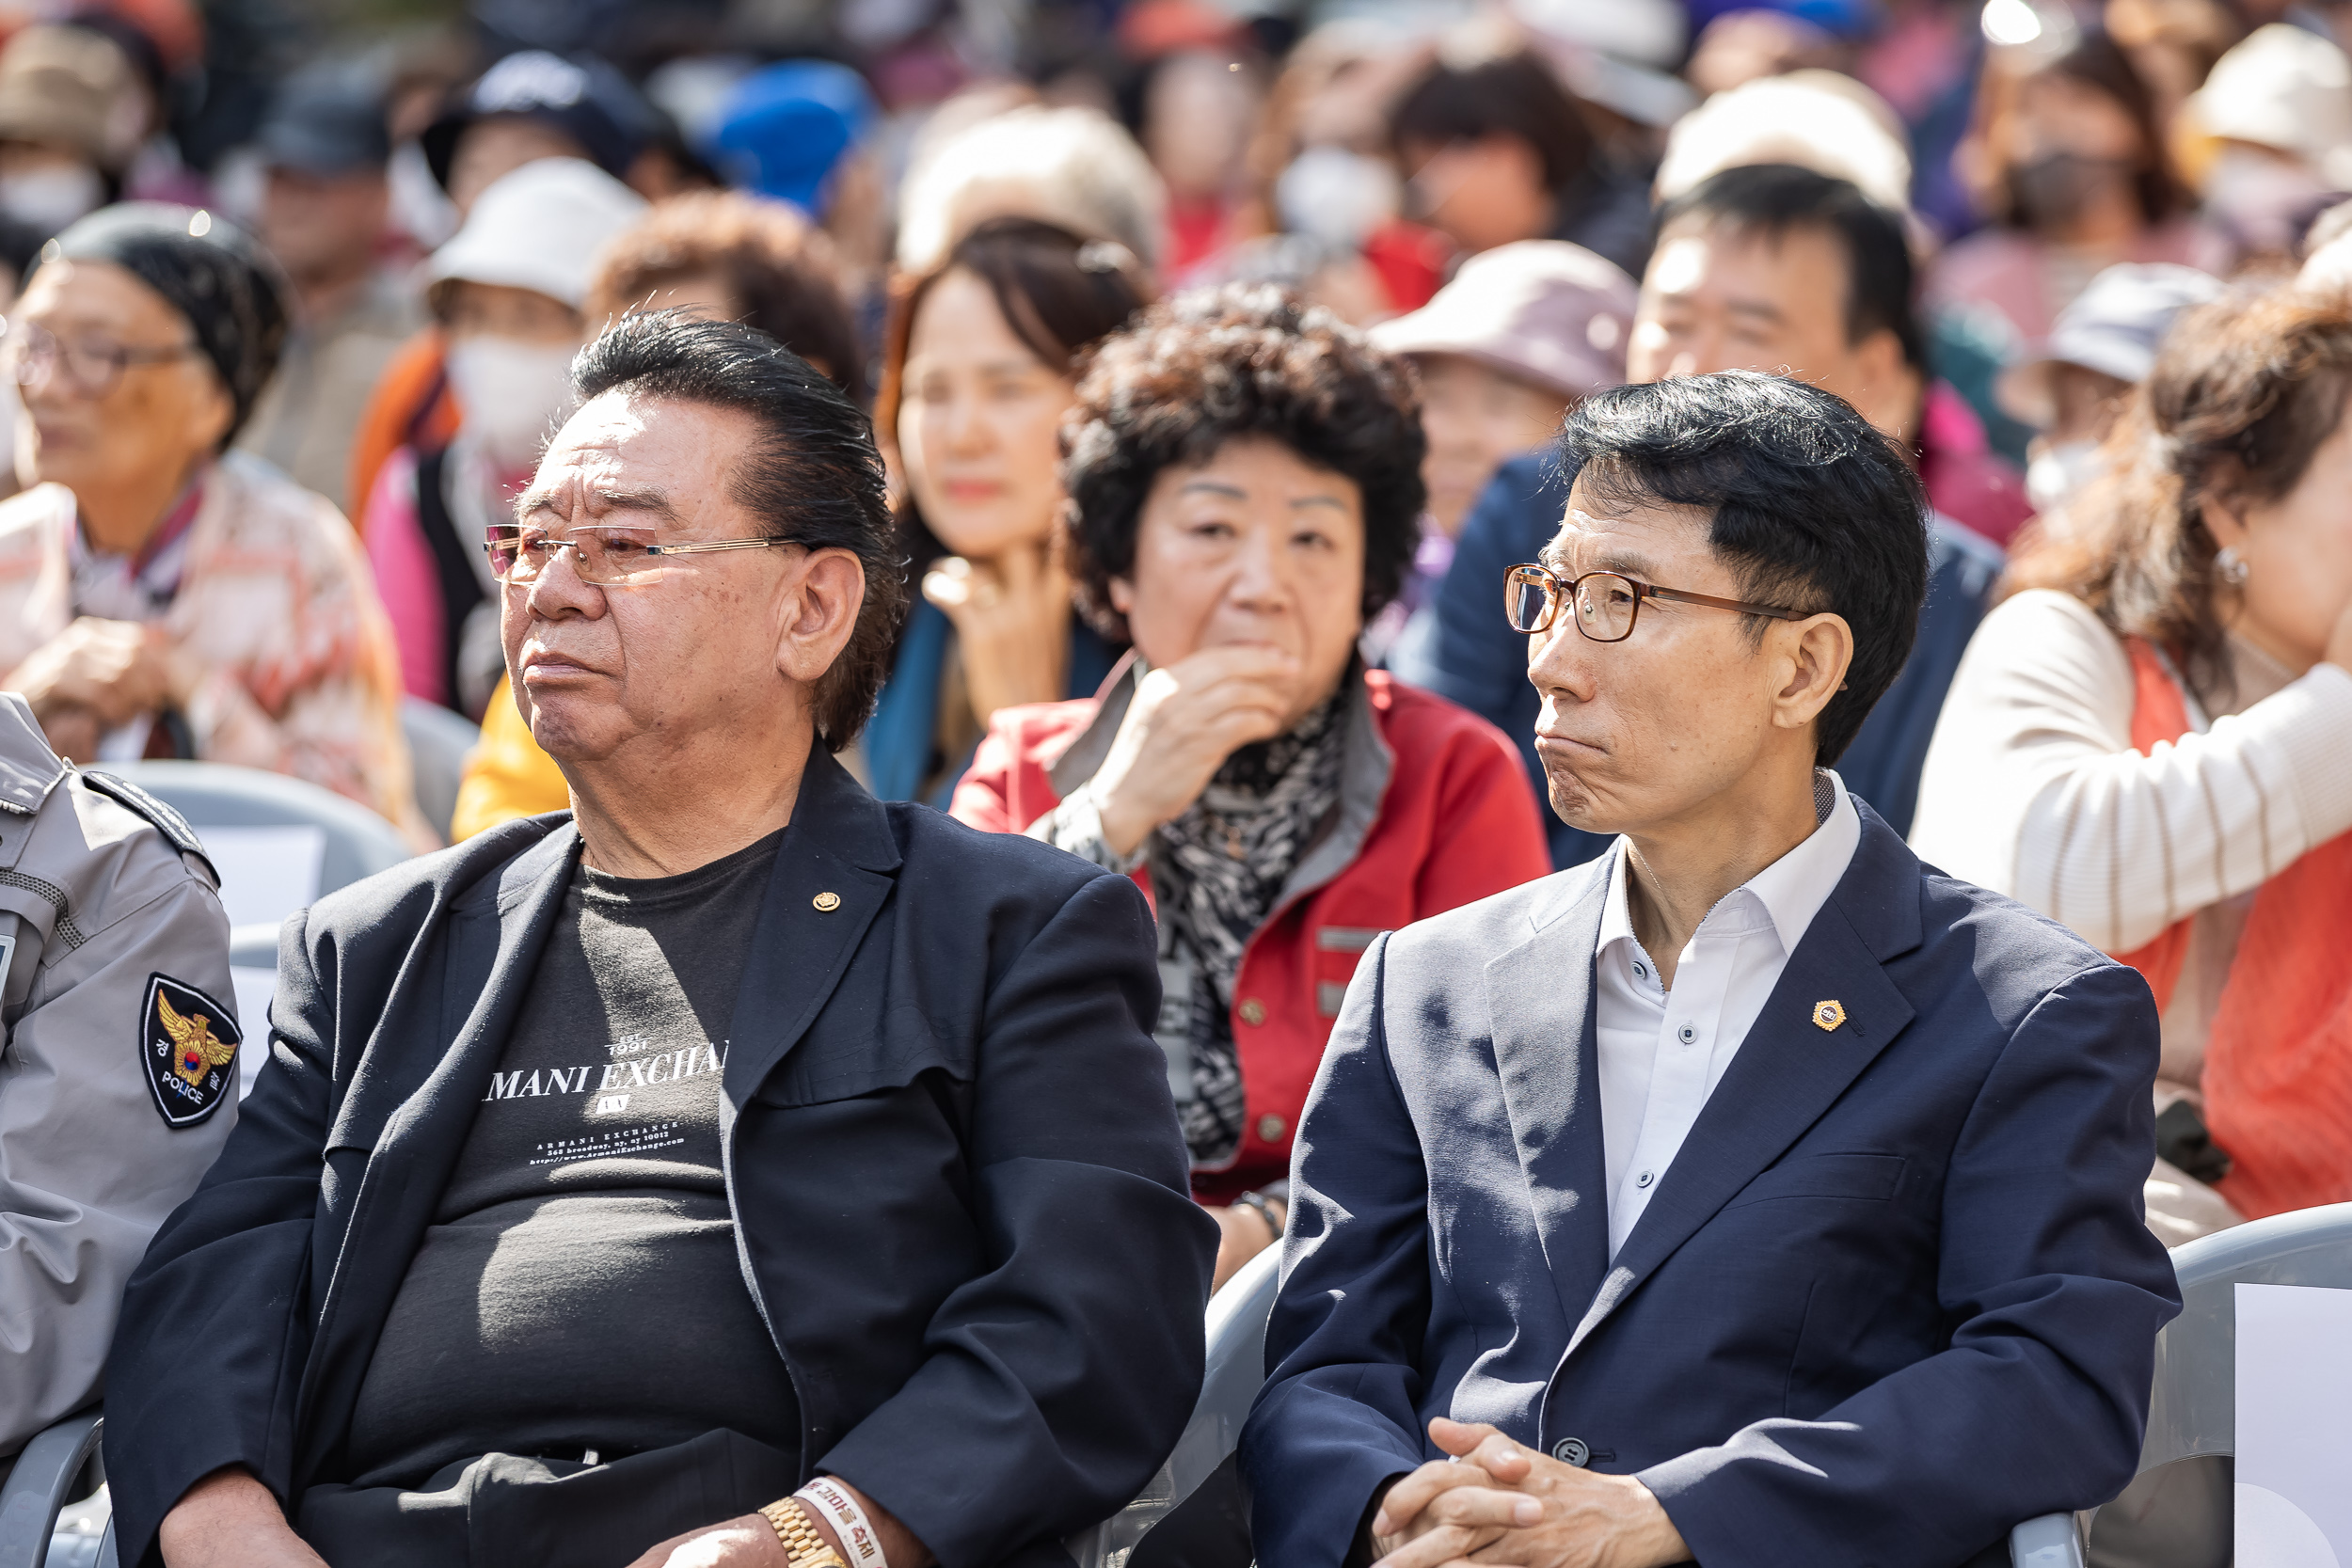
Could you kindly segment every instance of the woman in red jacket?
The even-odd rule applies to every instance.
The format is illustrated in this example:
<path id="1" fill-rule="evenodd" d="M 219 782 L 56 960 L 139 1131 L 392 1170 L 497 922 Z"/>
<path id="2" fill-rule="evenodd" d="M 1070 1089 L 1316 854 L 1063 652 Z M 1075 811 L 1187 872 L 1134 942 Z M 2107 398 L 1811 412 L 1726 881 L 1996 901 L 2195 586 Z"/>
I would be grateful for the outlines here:
<path id="1" fill-rule="evenodd" d="M 1360 665 L 1355 646 L 1365 623 L 1397 594 L 1419 539 L 1423 440 L 1408 372 L 1336 318 L 1265 287 L 1235 286 L 1166 301 L 1098 349 L 1064 426 L 1065 550 L 1085 608 L 1105 633 L 1135 647 L 1097 698 L 999 710 L 952 802 L 957 818 L 992 831 L 1025 832 L 1141 881 L 1159 912 L 1164 998 L 1158 1027 L 1195 1167 L 1193 1187 L 1225 1229 L 1217 1281 L 1279 1236 L 1293 1131 L 1358 958 L 1377 934 L 1545 875 L 1549 867 L 1534 802 L 1512 743 L 1479 718 Z"/>

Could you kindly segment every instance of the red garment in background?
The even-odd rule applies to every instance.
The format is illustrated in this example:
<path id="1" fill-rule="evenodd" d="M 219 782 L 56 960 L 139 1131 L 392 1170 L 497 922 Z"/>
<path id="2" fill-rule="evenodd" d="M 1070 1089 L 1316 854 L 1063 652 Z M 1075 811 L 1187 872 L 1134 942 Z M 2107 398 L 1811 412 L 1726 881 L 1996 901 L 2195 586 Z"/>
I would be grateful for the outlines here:
<path id="1" fill-rule="evenodd" d="M 1375 820 L 1352 862 L 1326 882 L 1282 904 L 1249 939 L 1234 983 L 1233 1026 L 1246 1100 L 1243 1143 L 1227 1168 L 1193 1172 L 1193 1194 L 1204 1203 L 1225 1203 L 1287 1174 L 1293 1135 L 1348 982 L 1361 955 L 1377 935 L 1549 874 L 1549 851 L 1519 752 L 1499 731 L 1468 711 L 1376 671 L 1363 675 L 1380 736 L 1393 755 L 1393 768 Z M 1048 770 L 1097 713 L 1100 698 L 1001 709 L 954 795 L 950 814 L 967 825 L 993 832 L 1022 832 L 1059 802 Z M 1150 895 L 1149 872 L 1138 869 L 1135 879 Z"/>
<path id="2" fill-rule="evenodd" d="M 2034 512 L 2017 469 L 1991 449 L 1981 421 L 1957 391 L 1942 382 L 1931 383 L 1924 400 L 1919 438 L 1921 478 L 1934 508 L 2003 548 Z"/>
<path id="3" fill-rule="evenodd" d="M 2211 1024 L 2201 1080 L 2206 1126 L 2233 1164 L 2217 1190 L 2249 1218 L 2352 1199 L 2352 965 L 2344 958 L 2345 933 L 2352 930 L 2352 832 L 2311 849 L 2259 888 Z M 2146 642 L 2134 639 L 2128 643 L 2136 680 L 2131 742 L 2144 755 L 2189 732 L 2185 701 L 2170 673 Z M 2116 957 L 2142 972 L 2161 1010 L 2169 1004 L 2188 946 L 2192 920 L 2184 917 L 2139 949 Z"/>
<path id="4" fill-rule="evenodd" d="M 1418 309 L 1426 304 L 1443 283 L 1454 255 L 1453 244 L 1438 231 L 1393 218 L 1366 237 L 1360 253 L 1379 276 L 1394 309 L 1401 313 Z"/>

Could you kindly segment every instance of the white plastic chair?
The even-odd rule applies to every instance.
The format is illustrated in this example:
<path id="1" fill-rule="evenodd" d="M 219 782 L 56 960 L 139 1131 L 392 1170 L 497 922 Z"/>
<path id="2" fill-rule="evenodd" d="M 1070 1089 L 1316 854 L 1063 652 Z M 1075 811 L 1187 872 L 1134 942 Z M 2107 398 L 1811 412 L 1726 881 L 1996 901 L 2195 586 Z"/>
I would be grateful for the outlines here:
<path id="1" fill-rule="evenodd" d="M 479 726 L 451 709 L 412 696 L 402 699 L 399 718 L 411 755 L 413 786 L 420 810 L 445 842 L 449 839 L 453 814 L 467 761 L 481 738 Z"/>
<path id="2" fill-rule="evenodd" d="M 2093 1568 L 2224 1568 L 2233 1557 L 2235 1426 L 2235 1286 L 2241 1283 L 2352 1289 L 2352 1204 L 2338 1204 L 2264 1218 L 2188 1243 L 2172 1253 L 2185 1309 L 2159 1336 L 2150 1418 L 2137 1477 L 2117 1499 L 2089 1515 L 2089 1560 Z"/>

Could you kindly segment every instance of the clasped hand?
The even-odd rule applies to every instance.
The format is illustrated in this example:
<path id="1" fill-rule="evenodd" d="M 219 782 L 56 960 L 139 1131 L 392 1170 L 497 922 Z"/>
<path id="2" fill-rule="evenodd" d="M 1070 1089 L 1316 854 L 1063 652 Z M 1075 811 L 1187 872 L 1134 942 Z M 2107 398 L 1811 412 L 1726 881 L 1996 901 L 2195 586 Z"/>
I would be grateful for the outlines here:
<path id="1" fill-rule="evenodd" d="M 1502 1564 L 1524 1568 L 1658 1568 L 1689 1560 L 1689 1549 L 1654 1495 L 1634 1477 L 1598 1474 L 1572 1466 L 1518 1444 L 1491 1425 L 1462 1423 L 1439 1418 L 1430 1422 L 1431 1440 L 1453 1458 L 1430 1462 L 1399 1481 L 1387 1493 L 1371 1525 L 1379 1568 L 1445 1568 Z"/>

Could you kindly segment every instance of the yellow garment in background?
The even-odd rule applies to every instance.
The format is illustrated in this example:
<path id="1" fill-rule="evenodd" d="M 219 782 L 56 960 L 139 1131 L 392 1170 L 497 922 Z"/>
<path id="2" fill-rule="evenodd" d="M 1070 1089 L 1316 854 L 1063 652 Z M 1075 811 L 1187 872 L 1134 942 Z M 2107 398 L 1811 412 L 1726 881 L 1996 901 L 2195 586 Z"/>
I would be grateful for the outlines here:
<path id="1" fill-rule="evenodd" d="M 468 760 L 453 814 L 451 838 L 459 842 L 501 822 L 569 807 L 567 785 L 556 763 L 536 743 L 514 703 L 508 680 L 502 676 L 485 711 L 480 742 Z"/>

